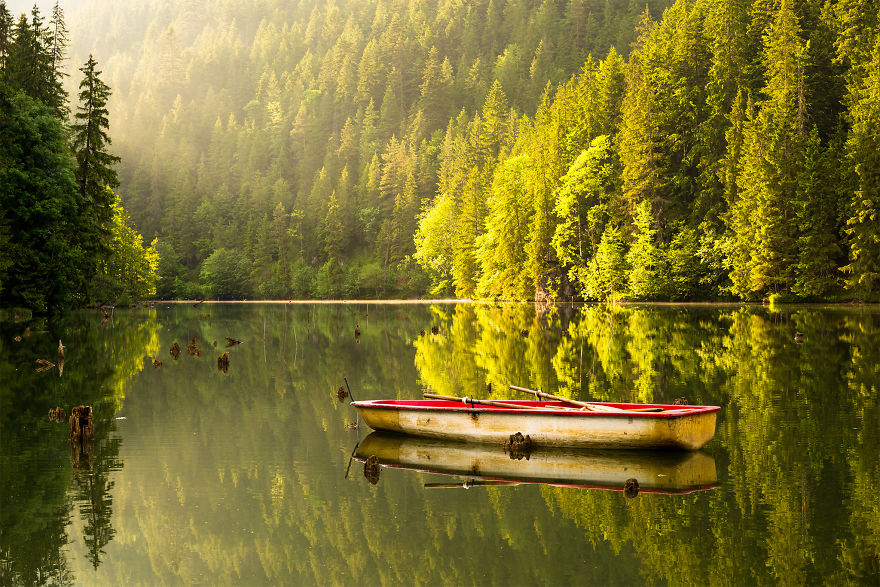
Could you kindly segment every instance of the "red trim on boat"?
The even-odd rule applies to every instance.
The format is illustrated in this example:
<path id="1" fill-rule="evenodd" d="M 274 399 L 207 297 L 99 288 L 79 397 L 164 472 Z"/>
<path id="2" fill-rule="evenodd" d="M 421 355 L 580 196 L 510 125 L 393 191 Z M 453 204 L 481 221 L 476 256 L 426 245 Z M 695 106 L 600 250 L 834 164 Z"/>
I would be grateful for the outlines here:
<path id="1" fill-rule="evenodd" d="M 580 410 L 563 402 L 553 401 L 492 399 L 496 401 L 517 405 L 556 408 L 552 410 L 536 410 L 527 412 L 532 416 L 549 415 L 630 417 L 669 418 L 715 412 L 720 410 L 720 406 L 645 404 L 589 402 L 598 406 L 605 406 L 627 410 L 638 408 L 663 408 L 663 412 L 624 411 L 620 412 Z M 492 412 L 523 414 L 523 410 L 498 406 L 439 400 L 365 400 L 352 402 L 351 405 L 355 407 L 419 411 L 447 411 Z"/>

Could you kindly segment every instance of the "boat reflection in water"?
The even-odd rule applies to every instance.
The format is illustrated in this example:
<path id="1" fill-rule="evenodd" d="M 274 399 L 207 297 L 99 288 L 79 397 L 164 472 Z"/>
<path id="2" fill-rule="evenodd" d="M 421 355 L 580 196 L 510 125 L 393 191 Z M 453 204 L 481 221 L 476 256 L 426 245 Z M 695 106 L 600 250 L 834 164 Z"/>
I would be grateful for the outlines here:
<path id="1" fill-rule="evenodd" d="M 415 470 L 421 472 L 466 477 L 466 482 L 451 484 L 426 484 L 426 487 L 451 487 L 485 485 L 545 484 L 566 487 L 623 491 L 625 485 L 636 479 L 639 493 L 683 494 L 718 488 L 714 457 L 704 451 L 688 451 L 598 450 L 546 447 L 537 447 L 526 453 L 507 452 L 501 445 L 458 442 L 374 431 L 360 443 L 354 455 L 355 460 L 366 463 L 374 455 L 381 466 Z"/>

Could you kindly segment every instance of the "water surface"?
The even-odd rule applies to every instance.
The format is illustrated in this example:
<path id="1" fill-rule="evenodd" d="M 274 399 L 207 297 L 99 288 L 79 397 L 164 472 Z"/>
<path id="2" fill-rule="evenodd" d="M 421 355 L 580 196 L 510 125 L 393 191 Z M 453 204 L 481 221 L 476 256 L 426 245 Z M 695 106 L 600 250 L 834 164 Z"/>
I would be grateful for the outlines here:
<path id="1" fill-rule="evenodd" d="M 653 306 L 563 306 L 540 312 L 532 305 L 397 305 L 353 304 L 159 304 L 154 308 L 118 310 L 105 322 L 99 312 L 81 312 L 58 324 L 0 322 L 0 584 L 515 584 L 877 584 L 880 579 L 880 507 L 875 492 L 880 482 L 880 309 Z M 354 409 L 336 399 L 346 377 L 355 398 L 420 398 L 423 392 L 497 398 L 521 397 L 505 389 L 511 383 L 584 400 L 669 402 L 684 396 L 691 404 L 721 405 L 716 436 L 697 457 L 704 484 L 678 488 L 663 479 L 681 471 L 678 457 L 574 455 L 582 478 L 537 479 L 530 471 L 555 454 L 503 460 L 494 447 L 479 457 L 507 472 L 468 471 L 436 464 L 456 451 L 429 446 L 409 451 L 422 462 L 380 467 L 376 484 L 364 476 L 363 446 L 378 446 L 365 428 L 353 429 Z M 83 454 L 68 447 L 67 424 L 49 420 L 50 408 L 92 404 L 96 414 L 96 439 Z M 625 498 L 616 476 L 603 485 L 595 476 L 615 467 L 641 471 L 643 492 Z M 37 372 L 34 359 L 56 360 L 59 337 L 65 345 L 64 367 Z M 217 357 L 229 352 L 229 371 L 218 370 Z M 182 352 L 175 361 L 168 352 L 176 340 Z M 243 342 L 226 349 L 226 336 Z M 186 353 L 194 338 L 198 353 Z"/>

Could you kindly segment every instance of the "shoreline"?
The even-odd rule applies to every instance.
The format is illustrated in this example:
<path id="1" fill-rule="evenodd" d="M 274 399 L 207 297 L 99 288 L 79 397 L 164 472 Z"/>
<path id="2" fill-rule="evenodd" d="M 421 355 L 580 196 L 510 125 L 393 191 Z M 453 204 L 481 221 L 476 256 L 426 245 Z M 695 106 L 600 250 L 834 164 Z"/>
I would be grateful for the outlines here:
<path id="1" fill-rule="evenodd" d="M 789 302 L 771 303 L 767 302 L 725 301 L 720 302 L 704 301 L 684 301 L 680 302 L 666 301 L 626 301 L 608 302 L 586 301 L 547 301 L 541 302 L 521 300 L 491 300 L 445 298 L 441 299 L 379 299 L 373 300 L 339 299 L 324 300 L 314 299 L 280 300 L 275 299 L 265 300 L 162 300 L 140 301 L 139 305 L 160 304 L 293 304 L 301 305 L 310 304 L 333 305 L 371 304 L 382 305 L 418 305 L 431 304 L 450 305 L 463 304 L 486 305 L 491 304 L 565 306 L 604 306 L 669 307 L 842 307 L 852 308 L 867 307 L 880 307 L 880 302 L 858 302 L 854 301 L 844 302 Z"/>

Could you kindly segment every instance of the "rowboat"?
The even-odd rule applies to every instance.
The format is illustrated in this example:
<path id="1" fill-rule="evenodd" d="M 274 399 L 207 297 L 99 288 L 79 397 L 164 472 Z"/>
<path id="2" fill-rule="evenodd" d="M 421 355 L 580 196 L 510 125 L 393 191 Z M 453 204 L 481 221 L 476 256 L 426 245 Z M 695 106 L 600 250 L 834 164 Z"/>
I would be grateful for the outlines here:
<path id="1" fill-rule="evenodd" d="M 590 402 L 591 409 L 574 409 L 568 401 L 510 400 L 488 402 L 463 398 L 460 400 L 373 400 L 351 402 L 362 418 L 372 429 L 449 440 L 502 444 L 518 433 L 530 437 L 531 443 L 538 446 L 561 446 L 591 448 L 699 450 L 714 436 L 717 406 L 612 403 Z"/>
<path id="2" fill-rule="evenodd" d="M 627 451 L 557 447 L 536 447 L 527 458 L 514 459 L 499 445 L 460 442 L 374 431 L 358 445 L 353 459 L 364 462 L 374 455 L 381 466 L 441 475 L 463 477 L 464 481 L 449 483 L 427 483 L 426 488 L 471 487 L 481 485 L 508 485 L 537 484 L 571 488 L 622 491 L 628 479 L 637 479 L 640 493 L 684 494 L 718 488 L 714 457 L 703 451 Z"/>

